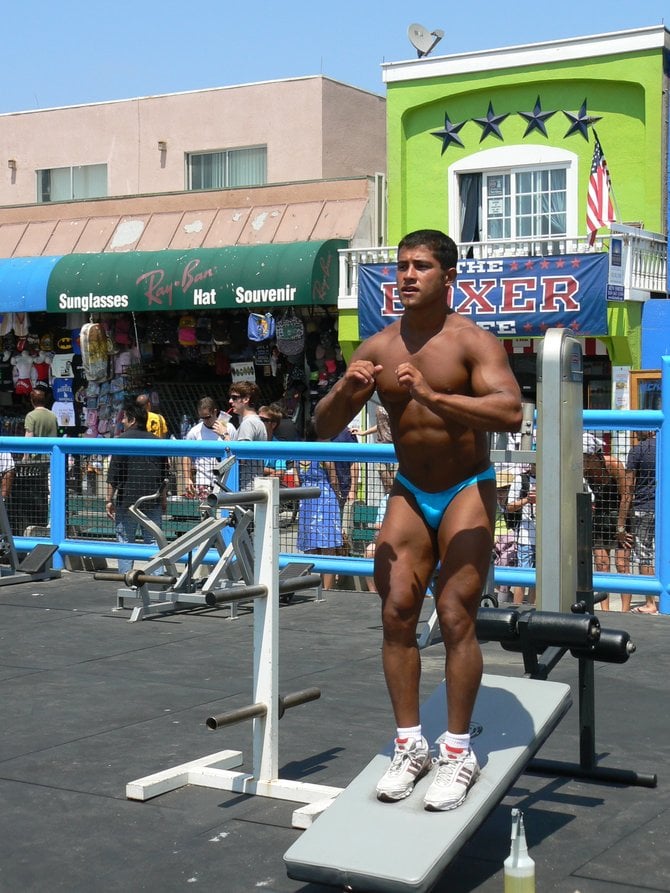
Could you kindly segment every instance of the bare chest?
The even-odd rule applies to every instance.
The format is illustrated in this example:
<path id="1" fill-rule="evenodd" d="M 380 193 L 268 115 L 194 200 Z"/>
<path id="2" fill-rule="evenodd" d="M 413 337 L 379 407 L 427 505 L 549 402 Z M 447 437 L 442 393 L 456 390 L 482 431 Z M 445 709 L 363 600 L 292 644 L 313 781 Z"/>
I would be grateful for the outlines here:
<path id="1" fill-rule="evenodd" d="M 377 375 L 377 387 L 381 395 L 389 399 L 406 398 L 408 394 L 404 388 L 399 387 L 395 370 L 403 363 L 410 363 L 418 370 L 431 388 L 442 393 L 467 393 L 469 386 L 469 375 L 462 354 L 452 336 L 441 335 L 433 338 L 424 344 L 414 344 L 399 337 L 391 340 L 379 361 L 383 366 L 383 371 Z"/>

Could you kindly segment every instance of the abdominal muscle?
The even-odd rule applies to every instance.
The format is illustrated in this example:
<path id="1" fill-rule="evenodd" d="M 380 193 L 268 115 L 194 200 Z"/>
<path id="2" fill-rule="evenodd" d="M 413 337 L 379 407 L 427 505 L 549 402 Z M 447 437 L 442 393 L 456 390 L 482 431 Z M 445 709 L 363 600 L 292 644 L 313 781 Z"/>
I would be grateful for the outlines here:
<path id="1" fill-rule="evenodd" d="M 389 404 L 388 408 L 400 472 L 416 486 L 427 492 L 440 492 L 489 467 L 488 437 L 485 432 L 477 432 L 457 424 L 449 425 L 426 408 L 410 401 L 402 411 L 398 405 Z"/>
<path id="2" fill-rule="evenodd" d="M 401 363 L 409 362 L 420 372 L 429 387 L 439 394 L 470 394 L 469 372 L 464 359 L 463 341 L 470 328 L 453 315 L 447 317 L 444 328 L 413 353 L 408 350 L 399 325 L 394 324 L 375 337 L 370 354 L 365 358 L 382 366 L 376 378 L 377 391 L 388 414 L 401 473 L 417 487 L 428 492 L 440 492 L 487 468 L 489 464 L 488 435 L 482 431 L 474 431 L 452 419 L 445 419 L 421 403 L 413 399 L 405 388 L 399 385 L 395 371 Z"/>

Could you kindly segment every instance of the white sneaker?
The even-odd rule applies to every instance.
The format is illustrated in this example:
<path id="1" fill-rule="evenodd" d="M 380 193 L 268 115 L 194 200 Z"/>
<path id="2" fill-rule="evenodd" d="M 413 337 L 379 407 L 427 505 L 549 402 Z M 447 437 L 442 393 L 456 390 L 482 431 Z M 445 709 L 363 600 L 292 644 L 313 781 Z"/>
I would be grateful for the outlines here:
<path id="1" fill-rule="evenodd" d="M 425 775 L 432 765 L 429 746 L 425 738 L 401 742 L 396 738 L 394 753 L 391 764 L 377 786 L 376 791 L 379 801 L 392 802 L 404 799 L 410 795 L 414 787 L 415 782 Z"/>
<path id="2" fill-rule="evenodd" d="M 476 781 L 480 773 L 479 766 L 475 755 L 472 750 L 464 751 L 455 758 L 447 756 L 445 746 L 440 742 L 439 747 L 439 756 L 436 761 L 437 772 L 424 798 L 424 806 L 427 811 L 444 811 L 454 809 L 463 803 L 470 788 Z"/>

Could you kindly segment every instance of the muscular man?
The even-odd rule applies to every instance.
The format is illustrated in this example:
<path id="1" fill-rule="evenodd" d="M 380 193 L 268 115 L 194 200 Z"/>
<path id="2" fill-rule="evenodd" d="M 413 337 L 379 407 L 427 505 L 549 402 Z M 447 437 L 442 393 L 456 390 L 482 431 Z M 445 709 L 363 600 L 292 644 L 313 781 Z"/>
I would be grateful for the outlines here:
<path id="1" fill-rule="evenodd" d="M 389 415 L 399 465 L 375 551 L 374 580 L 382 601 L 383 667 L 397 726 L 395 752 L 389 768 L 376 787 L 379 800 L 394 801 L 410 796 L 416 780 L 431 768 L 430 748 L 421 731 L 419 712 L 420 657 L 415 636 L 425 591 L 437 565 L 436 603 L 446 654 L 448 729 L 440 738 L 436 773 L 423 801 L 427 810 L 447 810 L 461 805 L 480 771 L 469 745 L 469 724 L 482 673 L 482 658 L 475 630 L 476 615 L 491 556 L 496 506 L 496 479 L 489 457 L 487 431 L 518 431 L 522 418 L 520 392 L 501 344 L 492 335 L 448 307 L 448 293 L 456 275 L 457 249 L 452 240 L 437 230 L 424 230 L 409 234 L 399 243 L 397 270 L 398 296 L 405 310 L 402 318 L 365 341 L 355 352 L 344 376 L 317 405 L 316 422 L 319 435 L 328 439 L 342 429 L 376 391 Z"/>

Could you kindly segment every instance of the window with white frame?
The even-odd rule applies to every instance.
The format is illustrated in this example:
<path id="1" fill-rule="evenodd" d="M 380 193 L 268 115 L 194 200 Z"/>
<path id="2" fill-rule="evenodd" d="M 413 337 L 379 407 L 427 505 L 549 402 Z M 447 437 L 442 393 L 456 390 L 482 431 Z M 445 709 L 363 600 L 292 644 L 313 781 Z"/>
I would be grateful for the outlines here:
<path id="1" fill-rule="evenodd" d="M 188 190 L 232 188 L 238 187 L 264 185 L 267 181 L 267 146 L 225 150 L 217 152 L 190 153 L 187 157 Z"/>
<path id="2" fill-rule="evenodd" d="M 484 241 L 547 236 L 565 236 L 567 232 L 566 205 L 566 167 L 502 171 L 483 174 L 482 213 L 481 229 Z"/>
<path id="3" fill-rule="evenodd" d="M 108 193 L 107 188 L 107 164 L 95 164 L 57 168 L 37 170 L 37 201 L 41 203 L 93 198 L 106 197 Z"/>
<path id="4" fill-rule="evenodd" d="M 528 238 L 561 237 L 575 234 L 577 222 L 577 157 L 572 153 L 550 147 L 511 146 L 482 151 L 457 162 L 449 168 L 450 230 L 457 233 L 459 242 L 503 241 Z"/>

